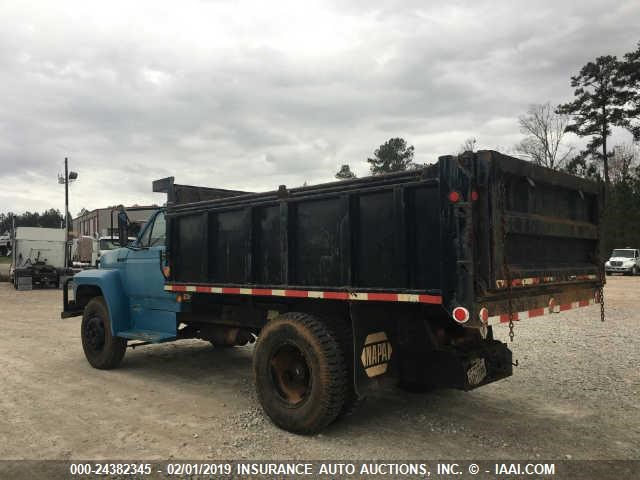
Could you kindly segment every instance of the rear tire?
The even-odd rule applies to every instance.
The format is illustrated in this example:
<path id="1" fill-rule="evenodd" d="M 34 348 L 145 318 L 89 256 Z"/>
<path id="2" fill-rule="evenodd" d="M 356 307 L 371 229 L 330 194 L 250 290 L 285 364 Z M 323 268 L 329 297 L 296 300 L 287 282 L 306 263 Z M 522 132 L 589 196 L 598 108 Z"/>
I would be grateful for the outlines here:
<path id="1" fill-rule="evenodd" d="M 114 337 L 111 332 L 111 323 L 107 307 L 104 299 L 101 295 L 91 299 L 84 309 L 81 327 L 81 335 L 83 350 L 88 361 L 94 368 L 101 369 L 112 369 L 117 367 L 121 362 L 126 351 L 127 344 L 127 340 L 119 337 Z"/>
<path id="2" fill-rule="evenodd" d="M 258 398 L 265 412 L 278 427 L 295 433 L 310 434 L 318 432 L 334 421 L 344 406 L 348 377 L 346 365 L 338 340 L 323 322 L 308 314 L 291 312 L 280 316 L 266 325 L 259 336 L 253 359 L 254 376 Z"/>
<path id="3" fill-rule="evenodd" d="M 354 359 L 353 351 L 354 347 L 352 326 L 350 318 L 346 319 L 337 316 L 326 318 L 327 323 L 332 331 L 335 335 L 342 349 L 343 356 L 347 370 L 347 381 L 344 405 L 336 420 L 354 414 L 366 400 L 366 396 L 359 396 L 355 388 Z"/>

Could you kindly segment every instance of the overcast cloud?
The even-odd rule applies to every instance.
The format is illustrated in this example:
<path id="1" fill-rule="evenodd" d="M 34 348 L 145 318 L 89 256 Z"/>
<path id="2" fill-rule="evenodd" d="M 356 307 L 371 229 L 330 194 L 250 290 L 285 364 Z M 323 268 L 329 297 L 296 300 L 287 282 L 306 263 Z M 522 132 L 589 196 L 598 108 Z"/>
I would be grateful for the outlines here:
<path id="1" fill-rule="evenodd" d="M 63 208 L 63 191 L 56 181 L 66 155 L 80 179 L 71 186 L 71 211 L 74 215 L 83 207 L 91 209 L 119 203 L 132 204 L 162 203 L 164 197 L 151 193 L 151 180 L 174 174 L 177 182 L 249 190 L 269 190 L 282 183 L 293 186 L 330 180 L 341 164 L 348 162 L 359 176 L 367 173 L 366 157 L 391 136 L 402 136 L 416 147 L 416 162 L 435 162 L 439 155 L 455 153 L 466 137 L 475 136 L 479 147 L 507 150 L 522 138 L 516 120 L 531 103 L 568 101 L 572 95 L 569 77 L 594 56 L 632 51 L 640 37 L 640 1 L 597 1 L 459 2 L 391 1 L 277 2 L 246 1 L 172 2 L 32 2 L 17 0 L 0 2 L 0 212 Z"/>

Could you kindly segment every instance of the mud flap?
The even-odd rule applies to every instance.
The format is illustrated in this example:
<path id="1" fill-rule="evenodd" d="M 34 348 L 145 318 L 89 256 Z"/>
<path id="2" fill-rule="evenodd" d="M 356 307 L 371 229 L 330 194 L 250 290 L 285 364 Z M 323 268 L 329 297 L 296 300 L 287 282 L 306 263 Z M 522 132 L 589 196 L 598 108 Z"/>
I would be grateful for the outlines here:
<path id="1" fill-rule="evenodd" d="M 397 363 L 397 323 L 393 319 L 399 315 L 396 304 L 392 307 L 382 304 L 373 305 L 369 304 L 359 304 L 355 302 L 350 307 L 353 332 L 354 350 L 354 385 L 358 396 L 366 396 L 368 391 L 378 388 L 383 384 L 390 384 L 397 383 L 398 372 Z"/>

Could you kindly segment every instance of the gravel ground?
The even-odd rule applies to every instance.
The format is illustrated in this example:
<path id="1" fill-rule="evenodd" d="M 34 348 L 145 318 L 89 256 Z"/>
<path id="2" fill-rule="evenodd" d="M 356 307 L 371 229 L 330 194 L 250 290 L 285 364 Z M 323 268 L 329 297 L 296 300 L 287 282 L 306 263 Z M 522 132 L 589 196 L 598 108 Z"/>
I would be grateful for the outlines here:
<path id="1" fill-rule="evenodd" d="M 335 424 L 321 434 L 307 438 L 281 431 L 264 418 L 255 398 L 251 376 L 251 347 L 217 350 L 202 341 L 184 341 L 129 350 L 120 369 L 109 371 L 93 370 L 84 359 L 79 336 L 80 318 L 60 320 L 61 291 L 15 292 L 9 284 L 0 283 L 0 458 L 5 459 L 273 459 L 566 459 L 640 459 L 640 341 L 639 337 L 640 277 L 612 277 L 607 286 L 607 322 L 601 323 L 597 306 L 517 323 L 513 352 L 519 364 L 512 377 L 471 392 L 441 391 L 420 395 L 391 390 L 379 391 L 353 416 Z M 495 331 L 497 338 L 506 338 L 507 328 L 499 325 Z"/>

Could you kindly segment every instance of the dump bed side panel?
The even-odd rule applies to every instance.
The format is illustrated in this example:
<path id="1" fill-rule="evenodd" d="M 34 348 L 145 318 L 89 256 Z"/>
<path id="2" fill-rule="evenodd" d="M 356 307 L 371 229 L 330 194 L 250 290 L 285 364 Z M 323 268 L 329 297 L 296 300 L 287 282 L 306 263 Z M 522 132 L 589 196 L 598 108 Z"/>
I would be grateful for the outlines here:
<path id="1" fill-rule="evenodd" d="M 325 188 L 282 190 L 277 197 L 272 194 L 196 204 L 170 205 L 167 212 L 170 229 L 169 256 L 171 260 L 171 283 L 247 286 L 284 289 L 384 291 L 439 294 L 441 282 L 440 219 L 440 192 L 436 169 L 432 168 L 400 176 L 372 177 L 366 181 L 350 182 L 343 185 L 330 184 Z"/>

